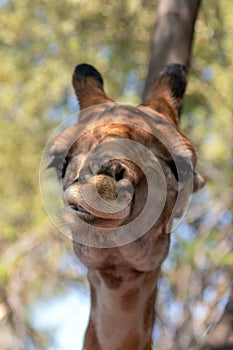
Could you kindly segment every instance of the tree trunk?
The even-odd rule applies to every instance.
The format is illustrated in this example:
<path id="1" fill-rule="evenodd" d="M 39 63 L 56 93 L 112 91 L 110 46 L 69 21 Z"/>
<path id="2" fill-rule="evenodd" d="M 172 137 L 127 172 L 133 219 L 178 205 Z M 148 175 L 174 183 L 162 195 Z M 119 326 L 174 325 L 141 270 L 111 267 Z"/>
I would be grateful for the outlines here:
<path id="1" fill-rule="evenodd" d="M 217 324 L 216 326 L 210 333 L 206 343 L 203 347 L 202 350 L 228 350 L 233 349 L 233 285 L 232 288 L 231 293 L 223 314 L 220 320 Z"/>
<path id="2" fill-rule="evenodd" d="M 184 64 L 188 69 L 190 62 L 191 50 L 196 19 L 201 0 L 159 0 L 157 10 L 157 18 L 152 36 L 151 45 L 151 55 L 149 64 L 148 73 L 143 94 L 143 99 L 147 98 L 155 77 L 164 65 L 170 63 L 177 63 Z"/>

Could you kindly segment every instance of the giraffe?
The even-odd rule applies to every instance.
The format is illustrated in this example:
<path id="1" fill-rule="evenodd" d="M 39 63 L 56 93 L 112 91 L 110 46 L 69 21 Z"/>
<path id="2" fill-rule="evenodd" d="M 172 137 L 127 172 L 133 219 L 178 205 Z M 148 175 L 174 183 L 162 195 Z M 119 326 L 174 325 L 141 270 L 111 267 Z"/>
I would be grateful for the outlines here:
<path id="1" fill-rule="evenodd" d="M 171 223 L 173 218 L 181 216 L 191 192 L 195 192 L 205 185 L 203 177 L 195 172 L 197 154 L 191 141 L 179 131 L 178 126 L 184 92 L 186 87 L 186 68 L 179 64 L 168 64 L 156 77 L 149 97 L 136 107 L 122 105 L 115 102 L 105 94 L 102 75 L 92 65 L 82 64 L 76 67 L 72 79 L 74 90 L 79 102 L 80 112 L 78 123 L 66 129 L 54 139 L 50 150 L 51 166 L 55 167 L 64 191 L 64 204 L 63 220 L 72 233 L 74 252 L 87 267 L 91 293 L 91 311 L 84 342 L 84 350 L 150 350 L 152 345 L 152 330 L 155 317 L 154 306 L 161 266 L 169 251 Z M 150 211 L 148 218 L 149 225 L 144 226 L 145 221 L 141 215 L 152 192 L 152 202 L 146 208 L 144 216 Z M 153 172 L 156 185 L 152 186 L 145 174 L 148 169 Z M 136 144 L 142 145 L 143 149 L 140 155 L 141 148 L 137 149 Z M 123 154 L 118 152 L 122 144 Z M 147 163 L 148 167 L 143 168 L 143 163 Z M 157 208 L 161 209 L 155 216 Z M 136 220 L 137 224 L 130 227 Z"/>

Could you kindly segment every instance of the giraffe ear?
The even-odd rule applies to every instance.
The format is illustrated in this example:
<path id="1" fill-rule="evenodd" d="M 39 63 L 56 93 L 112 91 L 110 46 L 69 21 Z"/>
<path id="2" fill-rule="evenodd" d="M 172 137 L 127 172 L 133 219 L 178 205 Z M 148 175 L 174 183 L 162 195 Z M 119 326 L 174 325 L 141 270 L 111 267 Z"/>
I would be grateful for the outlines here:
<path id="1" fill-rule="evenodd" d="M 103 86 L 103 79 L 100 73 L 92 66 L 88 64 L 81 64 L 75 67 L 72 79 L 74 90 L 79 102 L 80 110 L 92 106 L 108 102 L 113 102 L 113 100 L 107 97 L 104 91 Z"/>
<path id="2" fill-rule="evenodd" d="M 141 105 L 149 107 L 154 110 L 162 114 L 169 120 L 175 122 L 177 125 L 181 110 L 183 98 L 187 82 L 187 71 L 184 65 L 178 64 L 167 64 L 163 69 L 157 76 L 155 79 L 149 98 L 143 101 Z"/>
<path id="3" fill-rule="evenodd" d="M 78 126 L 79 125 L 75 124 L 64 130 L 62 133 L 55 137 L 55 138 L 50 146 L 48 155 L 49 157 L 49 163 L 46 168 L 55 168 L 60 179 L 62 172 L 62 170 L 65 158 L 69 150 L 72 145 L 76 140 L 77 139 L 79 134 Z"/>
<path id="4" fill-rule="evenodd" d="M 61 133 L 57 136 L 54 139 L 50 147 L 50 156 L 60 156 L 58 157 L 65 155 L 69 150 L 72 145 L 76 140 L 79 136 L 79 129 L 77 124 L 74 124 L 66 129 Z"/>
<path id="5" fill-rule="evenodd" d="M 198 191 L 203 187 L 205 186 L 206 181 L 204 177 L 200 174 L 195 172 L 194 175 L 193 188 L 193 192 L 197 192 Z"/>
<path id="6" fill-rule="evenodd" d="M 177 199 L 177 200 L 174 212 L 175 214 L 175 218 L 178 218 L 182 216 L 185 208 L 187 208 L 187 204 L 188 204 L 191 193 L 190 192 L 191 188 L 184 186 L 184 188 L 180 190 L 180 193 Z M 193 181 L 192 192 L 196 192 L 202 188 L 204 186 L 206 182 L 203 176 L 195 172 L 193 174 Z"/>

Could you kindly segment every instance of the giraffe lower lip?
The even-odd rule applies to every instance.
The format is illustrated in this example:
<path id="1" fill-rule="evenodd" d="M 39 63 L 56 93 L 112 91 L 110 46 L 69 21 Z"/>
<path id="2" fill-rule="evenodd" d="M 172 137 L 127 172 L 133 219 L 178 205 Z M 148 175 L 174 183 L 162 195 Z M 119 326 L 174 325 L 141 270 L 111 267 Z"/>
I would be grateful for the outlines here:
<path id="1" fill-rule="evenodd" d="M 86 211 L 82 206 L 78 205 L 74 205 L 70 207 L 72 208 L 72 209 L 78 212 L 89 214 L 90 213 Z"/>

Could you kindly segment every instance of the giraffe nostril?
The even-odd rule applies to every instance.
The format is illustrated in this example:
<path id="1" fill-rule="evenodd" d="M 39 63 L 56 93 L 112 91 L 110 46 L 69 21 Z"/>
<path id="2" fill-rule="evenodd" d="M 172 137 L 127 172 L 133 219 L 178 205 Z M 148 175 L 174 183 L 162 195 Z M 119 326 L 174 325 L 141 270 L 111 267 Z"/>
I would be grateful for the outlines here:
<path id="1" fill-rule="evenodd" d="M 121 162 L 113 160 L 113 161 L 108 162 L 101 167 L 98 172 L 98 174 L 100 174 L 112 177 L 116 182 L 118 182 L 124 179 L 126 175 L 126 169 L 124 165 Z"/>
<path id="2" fill-rule="evenodd" d="M 120 181 L 124 179 L 125 171 L 125 169 L 123 168 L 121 169 L 117 172 L 115 173 L 115 177 L 114 175 L 116 181 Z"/>
<path id="3" fill-rule="evenodd" d="M 113 178 L 116 182 L 118 182 L 124 179 L 129 177 L 129 171 L 127 167 L 125 167 L 125 165 L 118 161 L 114 160 L 107 162 L 100 166 L 98 166 L 98 170 L 92 171 L 93 170 L 93 166 L 92 165 L 92 170 L 90 170 L 90 165 L 87 166 L 82 169 L 81 170 L 78 177 L 75 182 L 82 183 L 86 183 L 94 176 L 98 175 L 102 175 Z"/>

